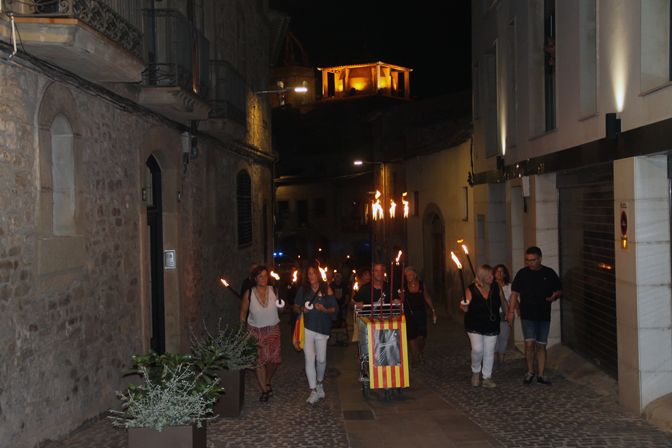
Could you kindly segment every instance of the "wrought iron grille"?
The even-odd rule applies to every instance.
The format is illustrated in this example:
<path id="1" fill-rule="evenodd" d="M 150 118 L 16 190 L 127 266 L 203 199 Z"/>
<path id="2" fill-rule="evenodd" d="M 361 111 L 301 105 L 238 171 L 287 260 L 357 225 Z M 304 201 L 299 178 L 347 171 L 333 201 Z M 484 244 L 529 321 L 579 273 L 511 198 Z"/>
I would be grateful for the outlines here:
<path id="1" fill-rule="evenodd" d="M 231 120 L 243 126 L 247 125 L 247 106 L 246 95 L 248 89 L 243 78 L 228 61 L 222 60 L 214 60 L 210 62 L 212 86 L 210 104 L 211 107 L 210 118 L 227 119 Z"/>
<path id="2" fill-rule="evenodd" d="M 25 0 L 22 12 L 38 16 L 61 17 L 70 17 L 80 20 L 112 40 L 118 43 L 125 49 L 139 57 L 142 57 L 142 33 L 140 29 L 140 10 L 137 6 L 139 2 L 132 0 L 35 0 L 31 1 Z"/>
<path id="3" fill-rule="evenodd" d="M 206 97 L 209 89 L 209 42 L 203 35 L 186 17 L 176 10 L 162 9 L 150 9 L 144 11 L 145 28 L 145 56 L 148 63 L 147 69 L 143 73 L 143 82 L 149 86 L 179 86 L 202 97 Z"/>

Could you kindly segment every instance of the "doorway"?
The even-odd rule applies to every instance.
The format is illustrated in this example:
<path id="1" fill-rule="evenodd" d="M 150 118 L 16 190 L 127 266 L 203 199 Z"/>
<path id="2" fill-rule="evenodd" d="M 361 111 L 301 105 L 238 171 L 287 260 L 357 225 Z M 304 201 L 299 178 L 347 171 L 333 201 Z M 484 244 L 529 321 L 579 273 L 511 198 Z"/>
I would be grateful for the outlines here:
<path id="1" fill-rule="evenodd" d="M 163 246 L 162 205 L 162 192 L 161 169 L 156 159 L 151 155 L 146 162 L 148 191 L 146 196 L 147 206 L 147 221 L 149 240 L 149 259 L 151 302 L 151 338 L 150 343 L 151 349 L 159 353 L 165 353 L 165 320 L 164 287 Z"/>
<path id="2" fill-rule="evenodd" d="M 444 303 L 448 312 L 449 307 L 446 301 L 448 297 L 446 289 L 445 272 L 445 228 L 443 219 L 439 208 L 434 204 L 429 204 L 424 214 L 423 223 L 423 266 L 425 284 L 429 287 L 430 294 L 437 303 Z"/>
<path id="3" fill-rule="evenodd" d="M 561 303 L 562 342 L 589 359 L 606 372 L 616 378 L 618 373 L 618 347 L 617 342 L 614 209 L 613 168 L 611 162 L 558 174 L 557 179 L 559 194 L 560 275 L 563 285 L 563 295 Z"/>
<path id="4" fill-rule="evenodd" d="M 431 228 L 432 228 L 431 238 L 432 240 L 432 265 L 433 290 L 436 296 L 442 296 L 445 291 L 445 278 L 444 274 L 445 270 L 444 243 L 445 235 L 443 223 L 441 219 L 438 215 L 433 215 Z"/>

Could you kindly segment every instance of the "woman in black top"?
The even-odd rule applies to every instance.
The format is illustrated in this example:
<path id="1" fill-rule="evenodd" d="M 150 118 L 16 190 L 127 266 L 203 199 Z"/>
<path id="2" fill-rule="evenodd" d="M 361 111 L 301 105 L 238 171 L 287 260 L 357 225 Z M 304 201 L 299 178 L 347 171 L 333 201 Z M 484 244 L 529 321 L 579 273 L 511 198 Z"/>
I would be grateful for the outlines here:
<path id="1" fill-rule="evenodd" d="M 482 387 L 491 388 L 496 386 L 491 378 L 494 359 L 495 346 L 500 329 L 500 319 L 499 310 L 502 300 L 502 291 L 494 280 L 492 267 L 488 265 L 483 265 L 478 268 L 476 279 L 466 291 L 466 302 L 461 302 L 460 307 L 465 313 L 465 328 L 471 344 L 471 368 L 472 372 L 471 383 L 474 387 L 481 385 L 480 380 L 481 373 L 483 378 Z"/>
<path id="2" fill-rule="evenodd" d="M 436 315 L 432 300 L 419 277 L 414 267 L 409 266 L 405 268 L 404 272 L 406 283 L 404 287 L 403 296 L 404 312 L 406 319 L 407 333 L 407 337 L 411 351 L 411 357 L 413 363 L 424 361 L 423 355 L 427 333 L 427 317 L 426 306 L 431 310 L 433 322 L 436 323 Z"/>

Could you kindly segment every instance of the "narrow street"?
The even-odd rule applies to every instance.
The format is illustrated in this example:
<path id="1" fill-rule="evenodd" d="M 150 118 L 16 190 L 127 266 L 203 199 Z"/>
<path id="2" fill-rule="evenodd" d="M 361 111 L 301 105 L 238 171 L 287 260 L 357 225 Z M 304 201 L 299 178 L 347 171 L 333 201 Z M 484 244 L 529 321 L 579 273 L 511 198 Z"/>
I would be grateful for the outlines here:
<path id="1" fill-rule="evenodd" d="M 325 382 L 327 397 L 316 406 L 306 404 L 307 389 L 303 368 L 303 356 L 291 349 L 287 322 L 282 326 L 285 332 L 283 363 L 273 383 L 275 395 L 268 403 L 260 403 L 252 372 L 247 373 L 245 409 L 239 419 L 219 419 L 208 426 L 208 446 L 217 448 L 253 446 L 282 447 L 365 447 L 370 446 L 409 447 L 672 447 L 672 435 L 659 430 L 636 415 L 628 414 L 619 407 L 613 395 L 600 394 L 591 388 L 568 380 L 560 371 L 550 371 L 551 386 L 522 386 L 523 357 L 512 352 L 503 366 L 497 368 L 493 377 L 497 384 L 495 389 L 474 388 L 469 384 L 468 343 L 460 325 L 443 318 L 430 332 L 425 365 L 411 370 L 411 388 L 387 402 L 374 392 L 367 402 L 362 397 L 357 379 L 356 346 L 351 343 L 349 347 L 329 346 L 328 377 Z M 47 444 L 47 448 L 122 448 L 126 446 L 125 432 L 113 428 L 108 420 L 103 419 L 86 426 L 64 441 Z"/>

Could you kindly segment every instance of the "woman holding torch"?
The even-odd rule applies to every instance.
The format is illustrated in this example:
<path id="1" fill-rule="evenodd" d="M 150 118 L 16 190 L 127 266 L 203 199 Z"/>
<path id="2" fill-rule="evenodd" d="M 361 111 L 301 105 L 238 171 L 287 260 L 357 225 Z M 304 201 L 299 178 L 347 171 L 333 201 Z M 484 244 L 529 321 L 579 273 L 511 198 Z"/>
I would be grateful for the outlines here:
<path id="1" fill-rule="evenodd" d="M 253 269 L 251 276 L 254 282 L 254 286 L 243 293 L 240 312 L 240 323 L 246 323 L 249 331 L 257 341 L 258 349 L 256 375 L 261 392 L 260 401 L 266 402 L 272 394 L 271 380 L 281 361 L 281 346 L 278 307 L 284 305 L 278 299 L 273 287 L 269 286 L 269 269 L 261 265 Z"/>
<path id="2" fill-rule="evenodd" d="M 336 316 L 338 305 L 333 293 L 326 280 L 321 278 L 319 267 L 314 264 L 307 267 L 305 278 L 306 282 L 297 292 L 294 304 L 296 310 L 304 313 L 304 328 L 305 341 L 303 350 L 305 359 L 305 370 L 311 392 L 307 400 L 308 404 L 313 404 L 325 397 L 323 383 L 326 367 L 327 344 L 331 330 L 333 320 Z M 296 345 L 297 351 L 300 346 Z"/>
<path id="3" fill-rule="evenodd" d="M 493 388 L 497 386 L 491 379 L 494 360 L 494 353 L 498 335 L 500 331 L 500 316 L 499 311 L 502 301 L 502 290 L 494 280 L 492 267 L 488 265 L 483 265 L 478 268 L 475 281 L 465 291 L 465 301 L 460 302 L 460 307 L 465 313 L 464 324 L 471 346 L 471 368 L 472 372 L 471 381 L 472 386 L 477 387 L 481 384 L 481 374 L 483 379 L 482 386 L 486 388 Z"/>

